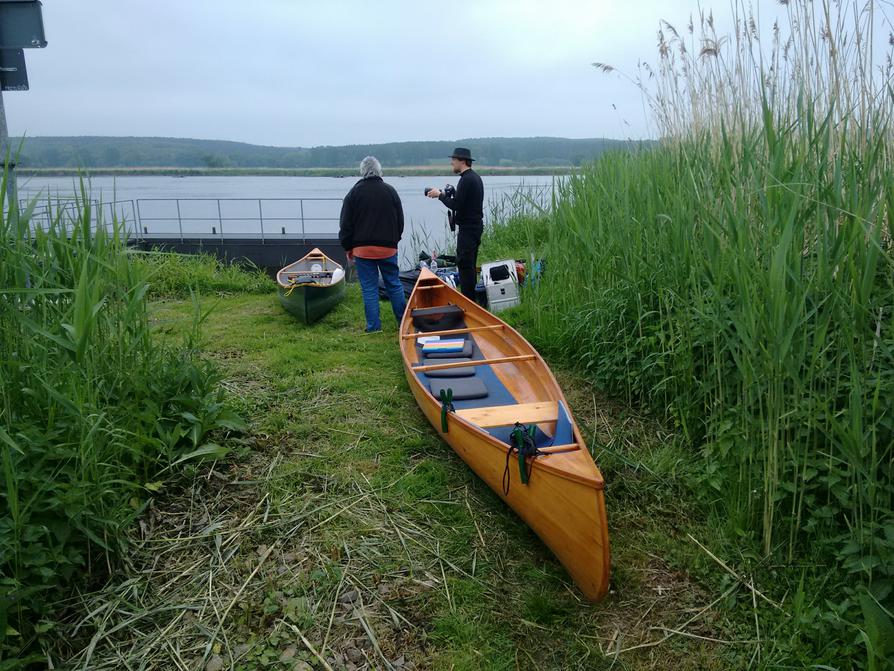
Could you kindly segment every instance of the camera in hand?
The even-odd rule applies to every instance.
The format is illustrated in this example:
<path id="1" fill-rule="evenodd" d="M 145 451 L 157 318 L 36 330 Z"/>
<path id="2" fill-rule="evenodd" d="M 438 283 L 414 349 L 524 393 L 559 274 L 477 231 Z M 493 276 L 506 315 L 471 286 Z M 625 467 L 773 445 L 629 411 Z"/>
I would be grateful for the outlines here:
<path id="1" fill-rule="evenodd" d="M 455 213 L 453 209 L 448 209 L 448 222 L 451 233 L 456 231 L 456 225 L 454 220 L 455 216 Z M 455 196 L 456 191 L 454 186 L 448 184 L 444 187 L 443 192 L 448 198 Z M 433 187 L 426 187 L 423 194 L 427 196 Z"/>
<path id="2" fill-rule="evenodd" d="M 455 187 L 451 185 L 446 185 L 442 190 L 447 197 L 451 197 L 455 196 Z M 428 195 L 433 188 L 434 187 L 426 187 L 424 190 L 424 195 Z"/>

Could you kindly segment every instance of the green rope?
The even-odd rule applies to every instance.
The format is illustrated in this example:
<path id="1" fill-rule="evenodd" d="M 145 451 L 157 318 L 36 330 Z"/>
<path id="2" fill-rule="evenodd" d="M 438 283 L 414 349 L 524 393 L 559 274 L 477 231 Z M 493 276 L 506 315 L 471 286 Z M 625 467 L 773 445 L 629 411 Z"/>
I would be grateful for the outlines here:
<path id="1" fill-rule="evenodd" d="M 448 412 L 455 412 L 455 408 L 453 404 L 453 390 L 450 388 L 440 390 L 440 399 L 442 404 L 441 409 L 441 424 L 443 433 L 447 433 L 449 430 L 447 419 Z"/>
<path id="2" fill-rule="evenodd" d="M 510 435 L 510 448 L 507 453 L 506 467 L 504 471 L 503 481 L 504 495 L 508 495 L 510 482 L 509 469 L 509 460 L 513 449 L 517 452 L 520 477 L 522 484 L 527 485 L 529 480 L 530 474 L 525 461 L 528 456 L 535 457 L 540 454 L 535 443 L 536 424 L 527 427 L 517 422 Z"/>

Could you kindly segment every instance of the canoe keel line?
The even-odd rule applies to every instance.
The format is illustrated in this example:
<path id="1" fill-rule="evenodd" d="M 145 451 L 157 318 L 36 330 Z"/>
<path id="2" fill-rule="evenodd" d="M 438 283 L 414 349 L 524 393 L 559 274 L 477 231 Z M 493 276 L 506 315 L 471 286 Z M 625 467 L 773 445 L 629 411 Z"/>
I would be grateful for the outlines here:
<path id="1" fill-rule="evenodd" d="M 563 564 L 585 597 L 596 602 L 608 592 L 610 559 L 602 475 L 590 455 L 559 386 L 543 359 L 518 332 L 450 287 L 431 272 L 422 271 L 400 326 L 400 346 L 408 383 L 423 413 L 442 437 L 480 478 L 486 482 L 537 534 Z"/>

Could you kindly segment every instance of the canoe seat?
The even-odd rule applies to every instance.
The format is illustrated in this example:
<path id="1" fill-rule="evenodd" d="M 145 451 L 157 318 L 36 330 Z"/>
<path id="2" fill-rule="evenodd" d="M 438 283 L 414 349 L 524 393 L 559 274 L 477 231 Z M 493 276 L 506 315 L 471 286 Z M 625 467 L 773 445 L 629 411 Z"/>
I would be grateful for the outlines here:
<path id="1" fill-rule="evenodd" d="M 432 393 L 436 398 L 440 398 L 440 394 L 442 390 L 452 389 L 454 401 L 464 400 L 486 398 L 489 393 L 485 384 L 479 377 L 467 377 L 463 378 L 443 379 L 432 379 L 429 384 Z"/>
<path id="2" fill-rule="evenodd" d="M 456 305 L 448 304 L 448 305 L 411 309 L 411 315 L 414 326 L 421 331 L 425 332 L 447 330 L 452 329 L 460 325 L 463 321 L 465 311 Z"/>
<path id="3" fill-rule="evenodd" d="M 456 415 L 469 422 L 483 428 L 511 426 L 518 422 L 524 424 L 535 424 L 551 422 L 556 422 L 559 418 L 559 411 L 557 402 L 538 402 L 534 403 L 516 404 L 463 409 L 456 411 Z"/>
<path id="4" fill-rule="evenodd" d="M 436 363 L 445 363 L 444 359 L 462 358 L 467 359 L 472 357 L 474 352 L 474 346 L 471 340 L 466 340 L 461 351 L 455 352 L 433 352 L 425 353 L 426 362 L 431 362 L 427 360 L 431 360 L 437 359 Z"/>
<path id="5" fill-rule="evenodd" d="M 475 375 L 475 368 L 470 366 L 468 367 L 467 366 L 452 368 L 427 371 L 423 374 L 430 378 L 455 378 L 470 377 Z M 467 360 L 463 358 L 443 358 L 436 361 L 441 364 L 463 362 Z"/>
<path id="6" fill-rule="evenodd" d="M 445 314 L 455 314 L 464 315 L 464 311 L 460 306 L 450 304 L 439 306 L 435 306 L 424 308 L 414 308 L 411 313 L 411 316 L 416 317 L 428 317 Z"/>

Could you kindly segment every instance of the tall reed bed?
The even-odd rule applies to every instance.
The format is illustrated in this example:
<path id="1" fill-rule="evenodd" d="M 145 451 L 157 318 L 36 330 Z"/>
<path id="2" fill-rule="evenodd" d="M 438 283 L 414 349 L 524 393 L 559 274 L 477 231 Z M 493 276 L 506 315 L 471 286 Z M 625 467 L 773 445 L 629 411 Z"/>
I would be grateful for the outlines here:
<path id="1" fill-rule="evenodd" d="M 220 456 L 225 450 L 206 440 L 209 430 L 239 427 L 239 420 L 225 409 L 214 368 L 198 359 L 192 342 L 176 347 L 157 344 L 150 329 L 145 296 L 149 287 L 144 270 L 129 262 L 118 221 L 103 223 L 82 191 L 76 217 L 64 220 L 61 214 L 45 228 L 34 227 L 29 217 L 34 205 L 21 212 L 0 200 L 4 214 L 0 220 L 0 503 L 0 668 L 12 668 L 40 657 L 40 640 L 53 637 L 54 619 L 62 614 L 49 606 L 72 587 L 100 577 L 123 549 L 122 532 L 177 464 L 202 456 Z"/>
<path id="2" fill-rule="evenodd" d="M 525 300 L 524 317 L 540 346 L 580 364 L 601 387 L 673 419 L 685 440 L 703 456 L 701 490 L 727 523 L 731 539 L 776 561 L 802 560 L 801 570 L 822 593 L 805 595 L 818 608 L 804 616 L 816 659 L 829 660 L 860 647 L 870 666 L 894 651 L 894 482 L 894 134 L 891 60 L 871 61 L 879 46 L 867 44 L 881 17 L 872 3 L 836 3 L 782 2 L 787 22 L 776 23 L 764 45 L 755 19 L 736 4 L 735 35 L 718 37 L 710 14 L 680 32 L 665 23 L 659 36 L 660 62 L 635 80 L 646 94 L 663 141 L 652 151 L 609 154 L 559 186 L 546 222 L 522 218 L 516 225 L 531 229 L 531 239 L 546 233 L 547 275 Z"/>

